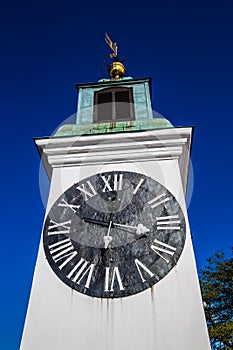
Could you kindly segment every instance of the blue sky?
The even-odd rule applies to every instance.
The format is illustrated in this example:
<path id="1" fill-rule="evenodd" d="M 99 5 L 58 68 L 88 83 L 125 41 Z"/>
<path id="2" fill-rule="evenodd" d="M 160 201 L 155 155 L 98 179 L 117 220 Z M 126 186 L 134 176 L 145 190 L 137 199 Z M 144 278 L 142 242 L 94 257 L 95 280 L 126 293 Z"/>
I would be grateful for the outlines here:
<path id="1" fill-rule="evenodd" d="M 120 55 L 127 58 L 127 74 L 136 78 L 152 76 L 153 100 L 153 109 L 169 119 L 176 126 L 195 126 L 192 154 L 192 161 L 194 172 L 194 188 L 189 210 L 189 215 L 198 267 L 204 266 L 206 259 L 218 249 L 224 249 L 229 255 L 232 242 L 232 148 L 233 110 L 232 106 L 233 86 L 233 6 L 231 1 L 173 1 L 169 0 L 117 3 L 113 2 L 43 1 L 12 0 L 1 5 L 0 20 L 1 66 L 0 73 L 1 155 L 2 159 L 1 176 L 1 274 L 2 278 L 1 297 L 1 321 L 0 350 L 18 350 L 27 306 L 44 214 L 44 208 L 40 197 L 39 180 L 39 157 L 33 142 L 33 137 L 49 136 L 58 125 L 75 112 L 77 99 L 75 83 L 94 82 L 101 78 L 102 61 L 108 58 L 109 50 L 104 41 L 104 32 L 108 32 L 111 38 L 119 44 Z"/>

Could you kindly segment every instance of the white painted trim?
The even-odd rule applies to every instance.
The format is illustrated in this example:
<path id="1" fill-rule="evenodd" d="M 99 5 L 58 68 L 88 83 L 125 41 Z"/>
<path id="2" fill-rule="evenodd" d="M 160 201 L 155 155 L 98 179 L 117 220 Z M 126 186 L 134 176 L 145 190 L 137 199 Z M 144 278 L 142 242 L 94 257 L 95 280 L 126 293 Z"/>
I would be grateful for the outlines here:
<path id="1" fill-rule="evenodd" d="M 112 163 L 120 163 L 134 161 L 144 162 L 153 159 L 164 160 L 175 159 L 179 159 L 179 165 L 182 176 L 182 180 L 184 192 L 186 192 L 190 153 L 192 132 L 192 127 L 187 127 L 183 128 L 173 128 L 144 131 L 117 133 L 113 133 L 97 135 L 89 135 L 62 137 L 56 137 L 37 139 L 35 141 L 41 155 L 45 167 L 49 177 L 51 177 L 53 168 L 86 165 L 92 165 L 102 163 L 111 160 Z"/>

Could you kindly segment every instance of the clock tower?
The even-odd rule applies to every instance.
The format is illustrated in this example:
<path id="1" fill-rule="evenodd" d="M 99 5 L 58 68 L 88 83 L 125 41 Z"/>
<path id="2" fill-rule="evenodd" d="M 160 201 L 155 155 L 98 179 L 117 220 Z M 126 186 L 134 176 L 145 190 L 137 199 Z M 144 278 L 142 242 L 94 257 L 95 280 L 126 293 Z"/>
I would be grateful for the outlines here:
<path id="1" fill-rule="evenodd" d="M 153 113 L 151 105 L 151 78 L 135 79 L 125 76 L 125 67 L 119 59 L 117 46 L 106 33 L 105 40 L 112 50 L 113 61 L 109 68 L 110 79 L 102 79 L 96 83 L 78 84 L 78 104 L 76 124 L 62 125 L 53 137 L 36 139 L 35 141 L 51 184 L 42 234 L 20 350 L 104 350 L 110 348 L 116 350 L 206 350 L 210 348 L 198 280 L 185 201 L 193 127 L 173 127 L 167 119 Z"/>

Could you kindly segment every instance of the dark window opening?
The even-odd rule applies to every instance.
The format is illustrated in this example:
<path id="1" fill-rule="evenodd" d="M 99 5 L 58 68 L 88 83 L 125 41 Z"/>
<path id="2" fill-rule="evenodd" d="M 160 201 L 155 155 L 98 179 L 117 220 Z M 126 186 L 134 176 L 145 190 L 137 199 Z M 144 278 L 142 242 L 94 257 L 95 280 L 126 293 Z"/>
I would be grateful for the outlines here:
<path id="1" fill-rule="evenodd" d="M 111 88 L 109 89 L 105 89 L 95 92 L 94 118 L 94 122 L 99 122 L 126 121 L 135 119 L 132 88 Z"/>
<path id="2" fill-rule="evenodd" d="M 112 93 L 101 93 L 97 95 L 98 114 L 98 117 L 99 121 L 103 121 L 111 119 L 112 109 Z"/>

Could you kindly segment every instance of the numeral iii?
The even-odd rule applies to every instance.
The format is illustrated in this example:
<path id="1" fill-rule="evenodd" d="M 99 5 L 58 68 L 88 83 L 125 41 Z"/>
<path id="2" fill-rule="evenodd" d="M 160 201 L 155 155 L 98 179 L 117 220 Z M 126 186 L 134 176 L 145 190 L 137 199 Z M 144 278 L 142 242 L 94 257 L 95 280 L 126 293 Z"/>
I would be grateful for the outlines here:
<path id="1" fill-rule="evenodd" d="M 178 215 L 175 215 L 171 216 L 166 216 L 156 217 L 157 223 L 157 229 L 160 230 L 180 230 L 180 222 L 179 217 Z"/>

